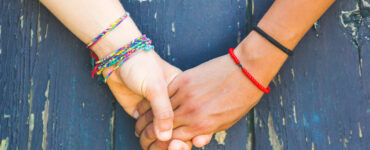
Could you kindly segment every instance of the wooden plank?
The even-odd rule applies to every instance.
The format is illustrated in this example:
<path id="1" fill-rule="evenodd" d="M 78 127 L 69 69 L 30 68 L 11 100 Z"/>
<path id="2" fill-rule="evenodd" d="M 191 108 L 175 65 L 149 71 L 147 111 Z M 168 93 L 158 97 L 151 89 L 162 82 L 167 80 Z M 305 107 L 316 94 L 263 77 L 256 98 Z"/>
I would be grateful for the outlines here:
<path id="1" fill-rule="evenodd" d="M 353 29 L 360 28 L 358 36 L 361 41 L 360 47 L 354 44 L 351 27 L 356 20 L 355 16 L 347 22 L 345 24 L 341 23 L 341 16 L 348 11 L 355 10 L 357 3 L 366 1 L 337 1 L 319 21 L 314 29 L 310 30 L 295 50 L 295 56 L 290 57 L 272 84 L 272 93 L 264 96 L 260 103 L 256 106 L 255 121 L 256 149 L 264 149 L 262 150 L 275 149 L 369 149 L 370 146 L 367 128 L 370 124 L 368 108 L 369 104 L 369 52 L 370 48 L 368 39 L 369 31 L 366 21 L 370 17 L 364 14 L 361 16 L 363 23 Z M 265 10 L 258 10 L 258 6 L 267 4 L 256 0 L 255 13 L 263 14 Z M 362 70 L 360 66 L 360 57 L 362 60 Z M 367 8 L 361 8 L 368 11 L 369 7 L 367 3 Z M 255 20 L 261 19 L 256 16 Z M 346 24 L 350 24 L 346 29 Z M 357 12 L 349 12 L 354 14 Z"/>
<path id="2" fill-rule="evenodd" d="M 8 149 L 109 149 L 111 145 L 110 121 L 113 107 L 112 103 L 113 97 L 106 86 L 90 79 L 90 69 L 88 52 L 80 41 L 75 37 L 37 1 L 10 0 L 0 2 L 1 14 L 1 41 L 0 84 L 1 94 L 0 139 L 6 143 Z"/>
<path id="3" fill-rule="evenodd" d="M 90 69 L 88 52 L 80 41 L 75 37 L 37 1 L 5 0 L 0 3 L 0 12 L 4 17 L 0 17 L 0 86 L 1 94 L 0 107 L 0 134 L 1 146 L 13 149 L 140 149 L 139 144 L 133 133 L 134 122 L 115 101 L 107 86 L 89 78 Z M 296 49 L 296 55 L 289 59 L 271 85 L 273 90 L 271 94 L 264 96 L 257 108 L 225 133 L 220 133 L 205 149 L 346 149 L 366 149 L 370 147 L 368 143 L 369 110 L 368 105 L 370 98 L 370 54 L 368 18 L 369 2 L 363 1 L 343 1 L 337 2 L 319 21 L 316 30 L 311 30 Z M 188 69 L 212 58 L 225 54 L 228 47 L 234 47 L 246 35 L 250 21 L 250 13 L 253 9 L 254 22 L 261 18 L 272 2 L 271 0 L 251 1 L 233 1 L 223 0 L 219 1 L 203 0 L 140 1 L 122 0 L 141 30 L 153 39 L 158 53 L 166 60 L 182 69 Z M 354 15 L 342 23 L 341 16 L 347 13 Z M 362 4 L 359 10 L 355 10 L 358 3 Z M 361 19 L 361 23 L 356 25 L 356 19 Z M 351 34 L 358 29 L 358 34 Z"/>

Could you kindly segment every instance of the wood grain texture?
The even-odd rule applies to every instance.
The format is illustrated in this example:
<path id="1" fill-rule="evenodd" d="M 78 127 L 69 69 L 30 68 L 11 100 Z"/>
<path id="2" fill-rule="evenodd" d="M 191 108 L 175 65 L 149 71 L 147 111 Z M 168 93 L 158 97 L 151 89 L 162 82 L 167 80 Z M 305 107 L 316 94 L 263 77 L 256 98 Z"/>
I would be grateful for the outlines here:
<path id="1" fill-rule="evenodd" d="M 85 149 L 100 150 L 104 149 L 135 150 L 140 148 L 138 139 L 134 135 L 134 120 L 128 116 L 115 100 L 106 85 L 90 78 L 89 53 L 81 42 L 72 34 L 44 7 L 36 0 L 2 0 L 0 4 L 0 141 L 0 148 L 27 150 L 28 149 Z M 369 1 L 363 0 L 338 0 L 308 33 L 297 47 L 295 55 L 289 59 L 271 84 L 272 90 L 271 94 L 265 95 L 255 109 L 224 134 L 224 145 L 218 137 L 203 149 L 212 150 L 245 150 L 255 149 L 259 150 L 280 149 L 354 149 L 364 150 L 369 149 L 370 80 Z M 208 60 L 227 53 L 228 47 L 235 47 L 248 33 L 252 22 L 255 23 L 262 17 L 273 1 L 269 0 L 217 0 L 121 0 L 142 32 L 151 37 L 158 53 L 166 60 L 183 70 L 188 69 Z"/>

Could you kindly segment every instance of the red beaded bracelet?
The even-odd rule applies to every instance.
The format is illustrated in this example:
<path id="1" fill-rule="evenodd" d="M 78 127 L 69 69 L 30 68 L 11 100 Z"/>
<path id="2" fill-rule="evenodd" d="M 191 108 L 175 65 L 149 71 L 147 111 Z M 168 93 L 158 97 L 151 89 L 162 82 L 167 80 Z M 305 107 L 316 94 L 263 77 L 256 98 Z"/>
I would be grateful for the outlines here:
<path id="1" fill-rule="evenodd" d="M 269 86 L 266 88 L 259 83 L 246 69 L 242 66 L 239 60 L 235 55 L 234 52 L 234 48 L 230 48 L 229 51 L 229 53 L 231 57 L 234 61 L 241 69 L 242 71 L 252 82 L 254 84 L 262 91 L 265 93 L 269 93 L 270 92 L 270 88 Z"/>

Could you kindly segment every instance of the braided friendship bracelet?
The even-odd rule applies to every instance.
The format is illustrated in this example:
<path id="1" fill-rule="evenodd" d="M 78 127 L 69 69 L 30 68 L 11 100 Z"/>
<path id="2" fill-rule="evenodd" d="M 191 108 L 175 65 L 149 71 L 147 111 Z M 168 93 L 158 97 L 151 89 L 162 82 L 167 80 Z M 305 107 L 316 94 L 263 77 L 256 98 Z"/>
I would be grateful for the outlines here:
<path id="1" fill-rule="evenodd" d="M 258 26 L 254 25 L 253 27 L 253 31 L 254 30 L 266 39 L 271 43 L 281 50 L 289 56 L 292 56 L 293 55 L 293 51 L 287 48 L 281 44 L 273 38 L 266 33 L 261 29 Z"/>
<path id="2" fill-rule="evenodd" d="M 108 68 L 119 63 L 118 65 L 113 68 L 113 70 L 108 73 L 104 80 L 105 84 L 110 75 L 121 66 L 126 61 L 131 57 L 137 53 L 143 50 L 148 51 L 155 48 L 152 44 L 151 46 L 152 41 L 144 35 L 143 35 L 130 43 L 120 48 L 110 55 L 99 60 L 94 64 L 96 65 L 94 68 L 92 72 L 92 77 L 94 77 L 94 74 L 101 75 L 104 69 Z"/>
<path id="3" fill-rule="evenodd" d="M 239 60 L 235 55 L 234 52 L 234 48 L 230 48 L 229 51 L 229 53 L 231 57 L 234 61 L 241 69 L 242 71 L 252 82 L 254 84 L 262 91 L 265 93 L 269 93 L 270 92 L 270 88 L 269 86 L 266 88 L 262 85 L 247 71 L 242 65 Z"/>
<path id="4" fill-rule="evenodd" d="M 110 32 L 113 30 L 126 19 L 129 15 L 128 11 L 127 13 L 126 11 L 123 16 L 122 16 L 118 19 L 106 29 L 96 37 L 89 43 L 86 46 L 86 48 L 90 49 L 90 53 L 91 53 L 92 57 L 96 60 L 98 60 L 98 58 L 94 52 L 92 51 L 91 50 L 92 47 L 96 44 Z"/>

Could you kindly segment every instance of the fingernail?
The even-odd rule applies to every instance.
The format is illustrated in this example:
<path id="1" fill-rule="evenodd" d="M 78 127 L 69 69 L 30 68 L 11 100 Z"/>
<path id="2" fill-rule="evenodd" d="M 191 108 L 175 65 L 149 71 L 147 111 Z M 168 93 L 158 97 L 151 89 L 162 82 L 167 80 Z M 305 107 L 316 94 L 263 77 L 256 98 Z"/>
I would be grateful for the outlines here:
<path id="1" fill-rule="evenodd" d="M 134 113 L 133 112 L 133 117 L 136 119 L 138 119 L 139 115 L 138 111 L 136 109 Z"/>
<path id="2" fill-rule="evenodd" d="M 139 137 L 139 136 L 135 131 L 135 135 L 138 139 Z"/>
<path id="3" fill-rule="evenodd" d="M 158 132 L 158 139 L 162 140 L 163 141 L 169 141 L 167 140 L 171 139 L 172 133 L 172 128 L 171 130 L 159 132 L 159 130 L 157 130 Z"/>

